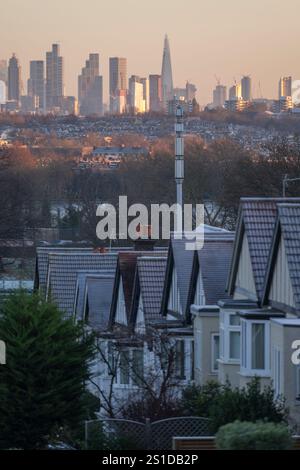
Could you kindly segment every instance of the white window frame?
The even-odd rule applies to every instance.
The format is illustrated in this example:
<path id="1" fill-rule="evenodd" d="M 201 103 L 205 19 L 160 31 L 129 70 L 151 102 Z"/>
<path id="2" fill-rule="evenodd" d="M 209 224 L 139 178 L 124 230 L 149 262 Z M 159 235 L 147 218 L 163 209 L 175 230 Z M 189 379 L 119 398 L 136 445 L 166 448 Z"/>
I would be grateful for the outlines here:
<path id="1" fill-rule="evenodd" d="M 241 361 L 241 346 L 240 349 L 240 358 L 230 358 L 230 333 L 239 333 L 241 338 L 241 324 L 237 325 L 230 325 L 230 317 L 238 317 L 237 313 L 233 311 L 222 311 L 220 317 L 220 360 L 225 363 L 239 365 Z"/>
<path id="2" fill-rule="evenodd" d="M 241 374 L 247 376 L 251 376 L 268 377 L 271 375 L 270 364 L 270 320 L 252 320 L 243 318 L 241 321 L 242 328 L 241 329 L 241 349 L 242 353 L 241 370 Z M 252 326 L 255 324 L 263 324 L 265 328 L 264 329 L 264 355 L 265 369 L 252 369 Z"/>
<path id="3" fill-rule="evenodd" d="M 215 343 L 214 339 L 217 337 L 219 341 L 219 357 L 216 358 L 216 360 L 217 364 L 220 358 L 220 342 L 221 338 L 220 337 L 220 333 L 212 333 L 211 336 L 211 373 L 216 374 L 218 374 L 219 368 L 218 366 L 216 370 L 214 367 L 215 363 Z"/>
<path id="4" fill-rule="evenodd" d="M 133 359 L 134 351 L 138 350 L 142 351 L 143 363 L 142 370 L 143 368 L 144 378 L 145 376 L 145 352 L 144 348 L 129 347 L 121 351 L 120 350 L 119 362 L 117 371 L 115 379 L 115 386 L 118 388 L 122 388 L 126 389 L 130 388 L 137 389 L 141 388 L 136 382 L 133 375 L 132 370 Z M 129 367 L 129 378 L 128 383 L 121 383 L 121 356 L 122 352 L 128 352 L 129 356 L 128 369 Z"/>
<path id="5" fill-rule="evenodd" d="M 177 376 L 176 363 L 176 359 L 175 357 L 174 372 L 174 379 L 181 385 L 189 384 L 194 382 L 195 370 L 195 349 L 193 345 L 195 345 L 194 338 L 190 336 L 188 337 L 179 336 L 173 338 L 170 347 L 174 347 L 176 352 L 176 343 L 181 340 L 184 344 L 184 355 L 183 359 L 184 373 L 184 377 Z M 194 367 L 192 371 L 192 366 Z"/>

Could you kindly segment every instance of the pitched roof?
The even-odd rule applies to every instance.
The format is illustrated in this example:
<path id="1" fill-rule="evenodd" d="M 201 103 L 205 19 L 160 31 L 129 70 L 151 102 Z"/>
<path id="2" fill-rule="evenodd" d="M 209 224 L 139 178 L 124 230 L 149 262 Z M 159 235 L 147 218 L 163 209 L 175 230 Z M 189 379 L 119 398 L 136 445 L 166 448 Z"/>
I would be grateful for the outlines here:
<path id="1" fill-rule="evenodd" d="M 106 330 L 108 327 L 108 323 L 113 293 L 114 275 L 91 276 L 89 275 L 86 281 L 85 300 L 86 308 L 87 322 L 93 329 L 102 330 Z"/>
<path id="2" fill-rule="evenodd" d="M 116 269 L 117 259 L 118 255 L 114 253 L 59 253 L 50 253 L 49 257 L 47 277 L 47 298 L 50 297 L 67 316 L 71 316 L 73 312 L 74 293 L 75 293 L 77 277 L 77 272 L 86 270 L 91 271 L 97 271 L 101 270 L 111 271 Z"/>
<path id="3" fill-rule="evenodd" d="M 294 300 L 298 311 L 300 311 L 300 204 L 278 204 L 278 209 L 281 231 L 285 245 L 285 249 L 294 296 Z"/>
<path id="4" fill-rule="evenodd" d="M 205 241 L 203 248 L 197 251 L 198 261 L 201 271 L 205 296 L 206 305 L 216 305 L 219 300 L 228 298 L 229 296 L 226 292 L 226 284 L 228 276 L 232 254 L 233 248 L 233 239 L 231 240 L 209 240 Z"/>
<path id="5" fill-rule="evenodd" d="M 273 243 L 270 255 L 265 285 L 263 301 L 267 300 L 268 291 L 271 285 L 272 276 L 278 251 L 280 235 L 281 235 L 284 245 L 289 272 L 296 308 L 297 311 L 300 312 L 300 204 L 290 203 L 282 203 L 277 205 L 278 215 L 276 232 L 273 239 Z"/>
<path id="6" fill-rule="evenodd" d="M 41 293 L 45 293 L 47 281 L 47 274 L 49 254 L 54 252 L 61 253 L 65 253 L 92 252 L 93 248 L 73 247 L 62 247 L 52 246 L 50 247 L 37 247 L 36 252 L 36 262 L 35 283 L 35 287 L 40 289 Z"/>
<path id="7" fill-rule="evenodd" d="M 189 289 L 190 282 L 193 264 L 193 260 L 194 252 L 191 250 L 186 250 L 186 245 L 187 239 L 183 237 L 182 239 L 175 239 L 173 236 L 171 239 L 171 253 L 170 253 L 173 258 L 173 265 L 176 270 L 177 276 L 178 287 L 181 304 L 183 312 L 186 312 Z"/>
<path id="8" fill-rule="evenodd" d="M 110 317 L 110 324 L 113 325 L 114 319 L 117 303 L 120 280 L 122 280 L 124 295 L 125 306 L 127 318 L 129 320 L 131 306 L 135 275 L 137 260 L 139 257 L 146 256 L 160 256 L 160 254 L 165 252 L 151 251 L 131 251 L 129 252 L 121 252 L 119 253 L 115 279 L 113 298 Z"/>
<path id="9" fill-rule="evenodd" d="M 161 318 L 161 305 L 164 283 L 167 260 L 167 256 L 155 257 L 150 257 L 146 256 L 138 258 L 137 263 L 133 300 L 132 305 L 130 322 L 131 326 L 134 326 L 137 316 L 139 294 L 141 296 L 143 303 L 143 308 L 145 323 L 146 325 L 153 321 Z"/>
<path id="10" fill-rule="evenodd" d="M 162 304 L 162 310 L 165 314 L 167 310 L 169 292 L 170 292 L 173 267 L 176 269 L 179 294 L 183 313 L 185 316 L 189 317 L 190 285 L 194 260 L 194 250 L 187 249 L 186 244 L 192 242 L 194 238 L 189 238 L 193 235 L 192 233 L 186 234 L 180 239 L 176 239 L 174 234 L 172 234 L 169 246 L 169 250 L 166 274 L 166 279 L 164 289 Z M 234 233 L 218 229 L 214 230 L 209 226 L 204 225 L 204 241 L 203 246 L 209 240 L 228 240 L 233 241 L 234 237 Z"/>
<path id="11" fill-rule="evenodd" d="M 262 298 L 264 283 L 270 250 L 277 217 L 277 204 L 283 202 L 300 203 L 300 198 L 241 198 L 239 212 L 236 236 L 233 256 L 230 271 L 228 286 L 229 293 L 233 294 L 238 267 L 243 235 L 245 233 L 247 237 L 256 291 L 259 301 Z"/>

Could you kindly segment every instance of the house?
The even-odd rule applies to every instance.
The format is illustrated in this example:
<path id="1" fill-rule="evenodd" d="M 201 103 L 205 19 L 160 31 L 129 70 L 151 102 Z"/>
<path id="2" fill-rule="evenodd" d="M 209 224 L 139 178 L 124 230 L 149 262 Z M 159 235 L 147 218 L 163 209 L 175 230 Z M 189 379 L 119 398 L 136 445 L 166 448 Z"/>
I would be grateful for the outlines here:
<path id="1" fill-rule="evenodd" d="M 162 290 L 165 271 L 165 263 L 159 262 L 166 253 L 160 251 L 144 250 L 147 244 L 141 243 L 142 250 L 127 251 L 119 252 L 113 283 L 109 317 L 106 328 L 96 329 L 99 353 L 98 358 L 97 373 L 94 380 L 104 402 L 112 390 L 111 405 L 116 410 L 127 401 L 132 393 L 136 394 L 139 389 L 136 383 L 136 370 L 140 371 L 139 375 L 143 375 L 144 363 L 146 368 L 148 355 L 144 349 L 144 341 L 137 335 L 133 326 L 133 319 L 136 312 L 133 299 L 142 293 L 145 302 L 139 301 L 137 305 L 144 310 L 147 320 L 149 316 L 150 300 L 152 298 L 152 314 L 157 315 L 155 309 L 160 312 L 161 296 L 159 287 L 154 287 L 161 285 Z M 151 278 L 151 272 L 154 277 L 151 285 L 148 285 L 146 293 L 144 286 L 147 278 Z M 81 303 L 81 296 L 78 294 L 78 307 Z M 78 278 L 79 289 L 83 281 Z M 144 267 L 146 259 L 149 263 Z M 95 276 L 99 279 L 99 273 Z M 98 302 L 102 302 L 99 297 Z"/>
<path id="2" fill-rule="evenodd" d="M 218 365 L 220 343 L 219 332 L 219 308 L 216 306 L 220 298 L 227 298 L 226 286 L 232 254 L 234 236 L 231 232 L 215 238 L 209 237 L 205 238 L 203 248 L 194 252 L 194 256 L 188 301 L 190 312 L 193 317 L 195 349 L 195 380 L 199 383 L 204 383 L 208 380 L 215 379 L 218 375 L 219 363 Z"/>
<path id="3" fill-rule="evenodd" d="M 204 249 L 195 252 L 186 248 L 186 244 L 190 237 L 178 239 L 173 235 L 169 243 L 168 255 L 156 252 L 119 253 L 110 321 L 110 336 L 103 336 L 103 345 L 107 352 L 107 358 L 113 354 L 120 362 L 112 388 L 118 404 L 123 400 L 128 401 L 133 393 L 137 398 L 139 391 L 136 374 L 139 370 L 139 382 L 141 386 L 141 375 L 146 378 L 155 373 L 157 377 L 157 388 L 166 363 L 166 357 L 172 361 L 172 386 L 177 393 L 194 380 L 194 337 L 190 306 L 201 296 L 202 305 L 215 305 L 220 297 L 224 297 L 233 244 L 234 234 L 227 231 L 205 227 Z M 102 370 L 102 377 L 99 381 L 99 386 L 103 389 L 108 386 L 107 371 Z M 212 327 L 208 322 L 207 332 L 210 327 L 218 333 L 218 318 L 214 318 Z M 218 334 L 214 337 L 216 352 L 218 347 Z M 173 357 L 167 353 L 174 351 Z"/>
<path id="4" fill-rule="evenodd" d="M 242 198 L 240 207 L 236 235 L 227 286 L 227 298 L 220 299 L 217 305 L 200 307 L 193 305 L 191 311 L 195 313 L 194 329 L 196 342 L 199 317 L 219 317 L 220 348 L 216 378 L 223 384 L 228 379 L 233 386 L 243 387 L 254 376 L 260 377 L 262 386 L 271 384 L 274 389 L 274 398 L 284 397 L 290 410 L 292 422 L 300 424 L 300 367 L 292 361 L 293 344 L 300 339 L 300 198 Z M 195 361 L 200 359 L 201 366 L 206 362 L 203 358 L 203 351 L 208 349 L 202 340 L 202 352 L 196 353 Z M 204 378 L 196 374 L 198 384 Z"/>
<path id="5" fill-rule="evenodd" d="M 300 420 L 300 365 L 292 363 L 293 343 L 300 340 L 300 204 L 290 203 L 282 203 L 277 206 L 278 214 L 266 275 L 262 304 L 272 309 L 276 309 L 284 314 L 284 318 L 271 318 L 270 324 L 264 327 L 269 329 L 270 341 L 269 359 L 270 367 L 270 373 L 276 398 L 283 395 L 286 399 L 294 420 L 299 424 Z"/>
<path id="6" fill-rule="evenodd" d="M 262 385 L 270 383 L 270 373 L 266 357 L 263 363 L 253 363 L 253 367 L 249 367 L 249 360 L 246 364 L 245 351 L 243 358 L 241 351 L 242 340 L 241 336 L 249 335 L 248 330 L 242 335 L 242 326 L 253 324 L 253 336 L 255 331 L 261 334 L 264 329 L 253 320 L 262 320 L 264 314 L 266 321 L 273 316 L 282 316 L 282 312 L 261 309 L 266 273 L 278 214 L 277 209 L 278 205 L 286 200 L 279 198 L 241 198 L 233 254 L 229 273 L 227 289 L 230 299 L 220 299 L 219 305 L 220 309 L 220 342 L 219 381 L 224 382 L 228 379 L 234 386 L 242 386 L 254 375 L 260 376 Z M 249 358 L 252 341 L 245 338 L 245 346 Z M 295 204 L 299 203 L 300 199 L 294 198 L 289 200 Z M 245 365 L 241 368 L 241 358 Z"/>

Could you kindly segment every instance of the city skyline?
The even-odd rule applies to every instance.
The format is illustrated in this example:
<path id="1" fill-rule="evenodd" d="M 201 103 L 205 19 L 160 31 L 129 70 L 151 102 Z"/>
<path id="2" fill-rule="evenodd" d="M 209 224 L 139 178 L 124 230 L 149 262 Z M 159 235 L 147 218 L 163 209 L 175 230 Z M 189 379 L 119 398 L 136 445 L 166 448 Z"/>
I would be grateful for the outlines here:
<path id="1" fill-rule="evenodd" d="M 296 80 L 300 74 L 297 64 L 297 47 L 299 36 L 296 21 L 297 15 L 292 15 L 288 27 L 281 22 L 281 3 L 276 0 L 265 0 L 265 8 L 261 8 L 261 2 L 254 1 L 247 12 L 249 19 L 246 23 L 242 22 L 243 12 L 237 0 L 228 0 L 225 4 L 215 0 L 208 5 L 202 5 L 193 0 L 189 0 L 185 6 L 186 16 L 182 16 L 182 4 L 177 1 L 165 1 L 163 5 L 156 0 L 149 5 L 144 1 L 128 0 L 125 6 L 121 1 L 117 10 L 110 5 L 89 0 L 82 6 L 65 0 L 63 8 L 57 0 L 42 6 L 35 0 L 30 0 L 24 5 L 20 0 L 14 0 L 7 5 L 2 15 L 1 40 L 1 58 L 8 59 L 14 51 L 21 63 L 23 84 L 29 75 L 29 60 L 42 60 L 51 43 L 59 42 L 65 62 L 65 73 L 66 95 L 77 95 L 77 77 L 88 54 L 92 52 L 100 53 L 100 73 L 104 79 L 104 100 L 108 102 L 108 59 L 113 56 L 126 57 L 128 61 L 128 76 L 135 74 L 144 76 L 161 73 L 161 46 L 164 35 L 168 34 L 171 46 L 174 86 L 183 86 L 187 80 L 196 84 L 198 91 L 197 96 L 200 104 L 212 102 L 212 90 L 215 85 L 215 74 L 220 77 L 221 83 L 229 86 L 243 75 L 252 75 L 254 97 L 259 96 L 258 85 L 260 81 L 262 95 L 268 98 L 275 98 L 278 90 L 278 80 L 280 76 L 293 76 Z M 298 5 L 295 0 L 287 0 L 284 10 L 296 11 Z M 20 12 L 17 20 L 12 10 Z M 24 24 L 30 24 L 30 28 L 24 29 Z M 272 10 L 272 22 L 269 16 Z"/>

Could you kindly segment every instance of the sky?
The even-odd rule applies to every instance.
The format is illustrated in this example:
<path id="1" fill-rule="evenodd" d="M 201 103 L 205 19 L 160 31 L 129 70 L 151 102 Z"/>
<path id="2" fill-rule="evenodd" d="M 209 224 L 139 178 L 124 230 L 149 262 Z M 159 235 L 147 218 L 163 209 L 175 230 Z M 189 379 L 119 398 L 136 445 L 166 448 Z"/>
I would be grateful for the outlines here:
<path id="1" fill-rule="evenodd" d="M 230 86 L 244 74 L 252 76 L 254 97 L 273 98 L 277 96 L 279 76 L 292 75 L 294 79 L 300 79 L 300 30 L 299 26 L 300 0 L 129 0 L 8 0 L 2 5 L 0 20 L 0 59 L 8 59 L 14 51 L 22 65 L 22 80 L 26 84 L 30 60 L 45 59 L 45 52 L 51 49 L 52 42 L 59 42 L 65 61 L 65 83 L 67 95 L 77 95 L 77 77 L 90 52 L 100 53 L 101 73 L 104 77 L 105 97 L 107 101 L 108 77 L 108 57 L 113 56 L 128 57 L 128 76 L 135 74 L 143 76 L 153 73 L 160 73 L 164 35 L 168 33 L 171 50 L 174 86 L 184 86 L 187 80 L 196 84 L 198 102 L 205 104 L 212 101 L 212 90 L 216 83 L 216 76 L 224 84 Z"/>

